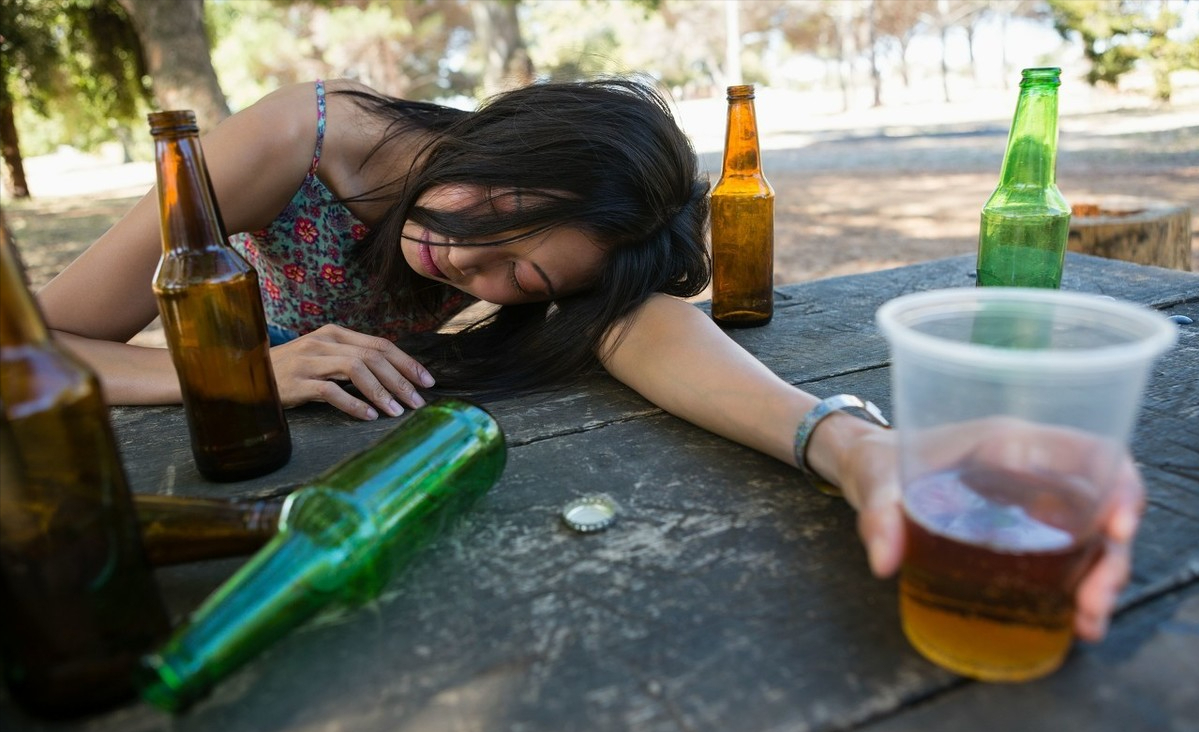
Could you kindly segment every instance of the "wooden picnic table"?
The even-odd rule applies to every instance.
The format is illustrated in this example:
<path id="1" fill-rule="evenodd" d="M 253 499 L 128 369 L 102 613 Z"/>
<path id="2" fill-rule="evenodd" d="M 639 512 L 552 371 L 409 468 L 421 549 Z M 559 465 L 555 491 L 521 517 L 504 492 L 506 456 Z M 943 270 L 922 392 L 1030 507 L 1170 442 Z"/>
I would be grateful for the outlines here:
<path id="1" fill-rule="evenodd" d="M 848 504 L 809 488 L 792 468 L 667 415 L 605 375 L 567 391 L 487 403 L 507 435 L 509 454 L 504 476 L 464 519 L 434 541 L 373 603 L 321 616 L 235 673 L 189 711 L 174 718 L 139 702 L 67 725 L 49 725 L 21 715 L 6 697 L 0 698 L 0 730 L 268 732 L 272 730 L 425 731 L 695 731 L 902 730 L 1198 730 L 1199 721 L 1199 322 L 1181 326 L 1180 343 L 1155 366 L 1132 446 L 1147 481 L 1148 505 L 1136 545 L 1134 572 L 1107 640 L 1097 645 L 1077 644 L 1065 666 L 1051 677 L 1020 685 L 986 685 L 962 679 L 927 662 L 908 646 L 899 626 L 896 583 L 871 577 Z M 772 324 L 730 334 L 783 378 L 818 395 L 857 393 L 890 411 L 888 352 L 872 318 L 882 302 L 910 291 L 972 285 L 973 256 L 962 256 L 890 270 L 779 287 Z M 289 410 L 295 448 L 293 461 L 272 475 L 232 485 L 207 483 L 194 471 L 182 408 L 117 408 L 112 414 L 134 490 L 208 496 L 279 497 L 394 427 L 395 420 L 361 423 L 321 404 Z M 1199 320 L 1199 275 L 1070 254 L 1062 289 L 1107 294 Z M 239 559 L 202 562 L 159 570 L 159 580 L 177 621 L 240 566 Z M 600 491 L 619 503 L 618 522 L 600 534 L 575 534 L 559 518 L 568 499 Z"/>

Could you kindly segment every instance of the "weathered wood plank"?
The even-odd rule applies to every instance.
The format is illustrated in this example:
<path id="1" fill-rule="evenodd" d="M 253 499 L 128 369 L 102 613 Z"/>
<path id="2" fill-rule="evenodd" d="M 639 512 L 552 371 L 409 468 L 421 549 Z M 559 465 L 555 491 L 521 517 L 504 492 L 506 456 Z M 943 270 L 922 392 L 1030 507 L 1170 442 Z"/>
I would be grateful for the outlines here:
<path id="1" fill-rule="evenodd" d="M 490 404 L 511 442 L 509 465 L 498 485 L 367 608 L 331 614 L 289 637 L 218 687 L 212 697 L 176 720 L 137 703 L 65 728 L 105 731 L 343 729 L 368 732 L 400 729 L 661 730 L 849 729 L 911 707 L 914 700 L 934 698 L 961 727 L 986 729 L 968 702 L 952 702 L 969 685 L 926 662 L 909 648 L 899 628 L 894 583 L 870 578 L 849 507 L 804 485 L 793 469 L 667 416 L 604 376 L 578 389 Z M 873 309 L 897 293 L 970 282 L 971 256 L 891 272 L 784 287 L 774 325 L 733 335 L 787 379 L 820 394 L 856 392 L 891 411 L 885 347 L 873 326 Z M 1199 562 L 1195 476 L 1199 472 L 1195 330 L 1158 367 L 1132 447 L 1145 464 L 1151 503 L 1138 539 L 1134 581 L 1121 605 L 1142 601 L 1156 611 L 1155 593 L 1192 582 Z M 288 411 L 297 447 L 292 463 L 271 476 L 231 485 L 205 483 L 194 473 L 181 408 L 114 409 L 114 420 L 135 489 L 208 495 L 276 495 L 294 487 L 396 426 L 392 419 L 363 424 L 319 404 Z M 1071 255 L 1064 285 L 1167 307 L 1199 319 L 1199 276 Z M 238 560 L 175 567 L 158 573 L 175 614 L 183 614 L 232 572 Z M 592 491 L 608 492 L 622 505 L 618 524 L 600 535 L 579 536 L 562 527 L 557 512 L 569 497 Z M 1154 670 L 1130 666 L 1121 671 L 1178 714 Z M 0 729 L 63 729 L 21 717 L 0 692 Z M 1091 700 L 1081 682 L 1059 687 L 1059 709 L 1070 710 Z M 1040 684 L 1011 691 L 1032 711 Z M 1103 644 L 1092 651 L 1116 656 L 1129 646 Z M 1062 679 L 1074 671 L 1089 649 L 1075 655 Z M 980 715 L 1008 708 L 986 700 Z"/>

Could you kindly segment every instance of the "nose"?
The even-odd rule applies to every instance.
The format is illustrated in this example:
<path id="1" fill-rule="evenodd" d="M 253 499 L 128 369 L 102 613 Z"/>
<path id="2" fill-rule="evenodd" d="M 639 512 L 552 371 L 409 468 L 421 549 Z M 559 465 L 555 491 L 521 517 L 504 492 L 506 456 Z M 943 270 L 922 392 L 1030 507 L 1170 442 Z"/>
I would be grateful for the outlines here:
<path id="1" fill-rule="evenodd" d="M 504 260 L 504 254 L 499 247 L 487 246 L 450 246 L 447 257 L 451 265 L 465 276 L 471 276 L 487 270 L 496 264 Z"/>

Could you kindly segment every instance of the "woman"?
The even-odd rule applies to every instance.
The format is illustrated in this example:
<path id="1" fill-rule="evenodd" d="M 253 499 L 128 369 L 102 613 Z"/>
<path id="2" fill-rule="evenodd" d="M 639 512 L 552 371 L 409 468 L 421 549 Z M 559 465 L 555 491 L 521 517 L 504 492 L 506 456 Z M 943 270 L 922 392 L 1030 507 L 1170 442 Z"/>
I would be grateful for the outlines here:
<path id="1" fill-rule="evenodd" d="M 207 163 L 231 239 L 259 271 L 273 343 L 272 362 L 286 406 L 321 400 L 364 420 L 422 406 L 421 388 L 500 394 L 561 382 L 601 366 L 664 410 L 839 485 L 859 513 L 859 527 L 873 571 L 883 577 L 897 570 L 903 542 L 892 433 L 834 408 L 820 421 L 803 419 L 827 403 L 784 382 L 723 334 L 702 312 L 679 298 L 700 293 L 711 273 L 704 242 L 707 183 L 699 178 L 694 151 L 659 96 L 643 83 L 620 80 L 535 85 L 500 95 L 473 113 L 388 98 L 345 80 L 283 87 L 219 125 L 203 141 Z M 167 351 L 126 344 L 158 314 L 150 283 L 161 251 L 156 195 L 152 192 L 38 295 L 55 335 L 97 368 L 110 404 L 179 403 L 180 389 Z M 1139 511 L 1141 485 L 1130 462 L 1121 501 L 1109 520 L 1109 549 L 1079 590 L 1077 631 L 1085 638 L 1101 638 L 1117 592 L 1128 576 L 1130 544 Z M 464 328 L 440 328 L 476 300 L 498 306 Z"/>

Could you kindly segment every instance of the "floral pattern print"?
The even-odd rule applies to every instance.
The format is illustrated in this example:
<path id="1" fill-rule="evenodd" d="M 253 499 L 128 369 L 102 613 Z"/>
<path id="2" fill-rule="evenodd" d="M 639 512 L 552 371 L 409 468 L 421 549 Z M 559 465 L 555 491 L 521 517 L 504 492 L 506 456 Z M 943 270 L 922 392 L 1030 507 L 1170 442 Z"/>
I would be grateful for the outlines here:
<path id="1" fill-rule="evenodd" d="M 370 300 L 371 275 L 353 256 L 355 246 L 368 234 L 369 228 L 355 217 L 317 176 L 326 125 L 326 101 L 323 81 L 316 82 L 318 118 L 316 144 L 312 164 L 299 190 L 278 217 L 265 229 L 230 236 L 230 243 L 258 271 L 266 318 L 271 324 L 302 335 L 330 323 L 397 341 L 405 334 L 434 330 L 475 301 L 464 293 L 447 287 L 440 309 L 430 317 L 392 313 L 382 317 L 365 312 L 362 304 Z"/>

